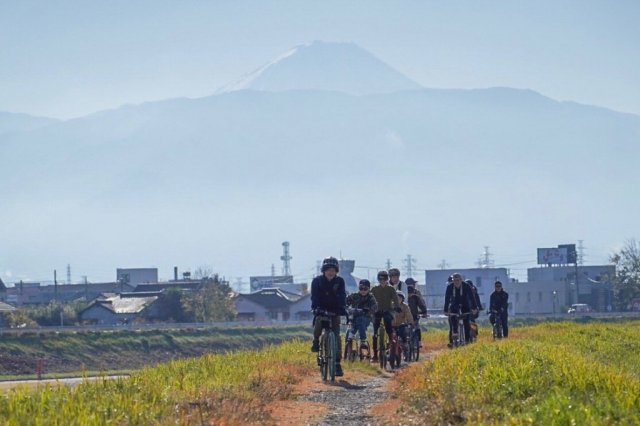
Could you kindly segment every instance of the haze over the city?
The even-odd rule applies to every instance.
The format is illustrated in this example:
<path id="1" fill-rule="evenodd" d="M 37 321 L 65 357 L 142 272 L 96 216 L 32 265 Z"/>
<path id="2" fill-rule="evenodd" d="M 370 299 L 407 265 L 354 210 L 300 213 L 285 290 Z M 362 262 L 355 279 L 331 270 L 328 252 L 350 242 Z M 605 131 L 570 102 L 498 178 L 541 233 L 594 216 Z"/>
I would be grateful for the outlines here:
<path id="1" fill-rule="evenodd" d="M 116 267 L 158 267 L 162 278 L 171 278 L 174 264 L 185 270 L 206 266 L 232 280 L 280 272 L 281 241 L 291 241 L 293 275 L 308 282 L 319 259 L 327 255 L 356 259 L 358 266 L 383 267 L 388 258 L 398 268 L 408 253 L 417 259 L 416 269 L 433 269 L 444 260 L 453 268 L 473 267 L 487 245 L 495 265 L 510 268 L 513 276 L 524 280 L 527 267 L 535 266 L 536 248 L 584 241 L 586 263 L 606 263 L 610 254 L 639 231 L 636 222 L 640 120 L 640 57 L 637 53 L 639 6 L 636 2 L 494 2 L 345 4 L 341 2 L 60 2 L 28 1 L 0 4 L 0 199 L 0 276 L 7 284 L 20 280 L 51 280 L 53 268 L 63 280 L 66 264 L 72 264 L 74 283 L 85 275 L 92 281 L 113 280 Z M 357 269 L 355 275 L 366 276 L 369 270 Z"/>

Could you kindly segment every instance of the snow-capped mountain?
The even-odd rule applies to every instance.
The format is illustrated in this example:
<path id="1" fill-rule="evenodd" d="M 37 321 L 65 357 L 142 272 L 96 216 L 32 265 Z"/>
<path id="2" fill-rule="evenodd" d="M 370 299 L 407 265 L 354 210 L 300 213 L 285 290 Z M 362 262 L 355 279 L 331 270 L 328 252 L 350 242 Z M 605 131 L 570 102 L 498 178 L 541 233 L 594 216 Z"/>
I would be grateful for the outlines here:
<path id="1" fill-rule="evenodd" d="M 222 88 L 219 92 L 240 90 L 283 91 L 290 90 L 312 90 L 335 91 L 356 95 L 387 93 L 408 90 L 421 89 L 420 85 L 405 76 L 362 48 L 352 43 L 335 43 L 315 41 L 311 43 L 295 47 L 269 63 L 238 81 Z"/>

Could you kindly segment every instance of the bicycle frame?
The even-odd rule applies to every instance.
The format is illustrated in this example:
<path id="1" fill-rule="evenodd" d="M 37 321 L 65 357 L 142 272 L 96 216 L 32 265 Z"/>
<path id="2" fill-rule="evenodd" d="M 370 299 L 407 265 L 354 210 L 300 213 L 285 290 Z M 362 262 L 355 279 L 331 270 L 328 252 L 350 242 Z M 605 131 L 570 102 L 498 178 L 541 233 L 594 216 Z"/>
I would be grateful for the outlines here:
<path id="1" fill-rule="evenodd" d="M 504 337 L 504 333 L 502 323 L 502 319 L 498 311 L 491 311 L 491 312 L 494 316 L 494 321 L 492 325 L 493 340 L 500 339 Z"/>
<path id="2" fill-rule="evenodd" d="M 319 342 L 320 346 L 317 358 L 318 365 L 320 368 L 320 374 L 323 381 L 330 379 L 331 382 L 335 381 L 335 373 L 337 358 L 337 345 L 336 336 L 331 327 L 332 318 L 336 316 L 336 314 L 326 311 L 321 311 L 316 317 L 316 321 L 321 321 L 322 325 L 322 331 Z"/>
<path id="3" fill-rule="evenodd" d="M 452 317 L 458 322 L 457 333 L 453 333 L 453 326 L 451 321 L 450 324 L 450 332 L 452 336 L 452 343 L 454 347 L 462 346 L 466 344 L 466 338 L 464 324 L 464 317 L 470 315 L 470 312 L 462 313 L 460 310 L 456 313 L 448 313 L 447 316 Z"/>

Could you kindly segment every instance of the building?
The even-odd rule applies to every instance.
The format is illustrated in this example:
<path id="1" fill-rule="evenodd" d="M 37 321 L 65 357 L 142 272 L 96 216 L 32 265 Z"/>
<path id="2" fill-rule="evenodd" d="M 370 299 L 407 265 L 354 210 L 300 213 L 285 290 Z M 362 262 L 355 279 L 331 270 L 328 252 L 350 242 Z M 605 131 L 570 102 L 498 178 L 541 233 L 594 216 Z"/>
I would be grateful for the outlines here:
<path id="1" fill-rule="evenodd" d="M 464 280 L 471 279 L 476 287 L 482 303 L 485 308 L 488 308 L 489 298 L 494 289 L 494 285 L 495 281 L 502 281 L 505 291 L 509 292 L 512 281 L 509 277 L 507 268 L 471 268 L 469 269 L 447 269 L 425 270 L 425 286 L 418 289 L 424 289 L 423 296 L 429 310 L 442 311 L 444 307 L 444 300 L 448 277 L 455 273 L 461 274 Z"/>
<path id="2" fill-rule="evenodd" d="M 86 308 L 79 313 L 79 318 L 82 323 L 105 325 L 122 325 L 137 322 L 141 322 L 152 321 L 160 315 L 157 309 L 157 302 L 160 297 L 160 294 L 140 293 L 126 293 L 122 294 L 109 294 L 95 300 Z"/>
<path id="3" fill-rule="evenodd" d="M 125 283 L 130 285 L 134 287 L 139 284 L 152 283 L 158 283 L 158 268 L 118 268 L 116 272 L 116 281 Z"/>
<path id="4" fill-rule="evenodd" d="M 613 293 L 612 281 L 616 274 L 615 265 L 577 265 L 561 265 L 543 266 L 527 269 L 528 284 L 529 291 L 542 292 L 544 300 L 551 292 L 556 291 L 556 303 L 565 311 L 571 304 L 580 303 L 587 304 L 596 311 L 608 311 L 612 309 Z M 550 313 L 548 302 L 545 310 Z M 523 291 L 524 300 L 528 300 L 528 296 L 525 296 Z"/>
<path id="5" fill-rule="evenodd" d="M 31 283 L 20 281 L 12 287 L 7 288 L 7 293 L 6 300 L 10 303 L 17 306 L 21 305 L 36 304 L 47 304 L 53 301 L 68 302 L 82 300 L 86 301 L 95 299 L 99 295 L 103 293 L 110 293 L 129 292 L 133 290 L 133 287 L 127 284 L 119 282 L 98 283 L 46 285 L 42 285 L 38 282 Z"/>
<path id="6" fill-rule="evenodd" d="M 292 293 L 285 292 L 279 288 L 264 288 L 252 293 L 236 295 L 234 299 L 237 315 L 237 320 L 242 321 L 286 321 L 293 320 L 292 315 L 292 305 L 297 309 L 301 309 L 299 304 L 293 304 L 303 298 L 309 300 L 309 296 L 302 296 Z M 309 303 L 309 311 L 310 309 L 310 300 Z"/>

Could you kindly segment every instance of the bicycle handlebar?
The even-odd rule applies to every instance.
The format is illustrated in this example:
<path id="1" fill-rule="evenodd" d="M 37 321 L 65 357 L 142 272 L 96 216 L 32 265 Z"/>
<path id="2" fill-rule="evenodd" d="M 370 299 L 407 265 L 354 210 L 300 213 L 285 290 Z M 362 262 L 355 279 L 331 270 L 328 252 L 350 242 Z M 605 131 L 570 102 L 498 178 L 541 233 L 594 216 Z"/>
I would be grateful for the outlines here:
<path id="1" fill-rule="evenodd" d="M 335 316 L 339 316 L 339 314 L 322 309 L 317 308 L 311 311 L 317 316 L 329 316 L 327 317 Z"/>

